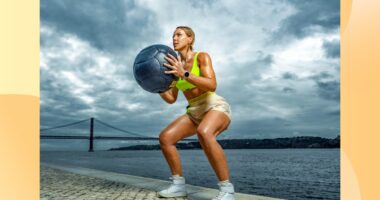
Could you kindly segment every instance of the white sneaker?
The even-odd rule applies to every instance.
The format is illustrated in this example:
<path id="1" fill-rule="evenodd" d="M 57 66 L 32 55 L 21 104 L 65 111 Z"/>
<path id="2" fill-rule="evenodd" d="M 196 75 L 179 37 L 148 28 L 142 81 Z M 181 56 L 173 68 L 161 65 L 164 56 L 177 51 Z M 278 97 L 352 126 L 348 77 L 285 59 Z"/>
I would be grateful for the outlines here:
<path id="1" fill-rule="evenodd" d="M 173 180 L 173 183 L 166 189 L 159 191 L 158 194 L 161 197 L 182 197 L 187 196 L 187 194 L 185 182 L 185 178 L 181 176 L 171 176 L 173 177 L 169 177 L 169 179 Z"/>
<path id="2" fill-rule="evenodd" d="M 218 183 L 219 189 L 219 195 L 212 199 L 213 200 L 235 200 L 234 195 L 234 187 L 232 183 L 228 182 L 226 183 Z"/>

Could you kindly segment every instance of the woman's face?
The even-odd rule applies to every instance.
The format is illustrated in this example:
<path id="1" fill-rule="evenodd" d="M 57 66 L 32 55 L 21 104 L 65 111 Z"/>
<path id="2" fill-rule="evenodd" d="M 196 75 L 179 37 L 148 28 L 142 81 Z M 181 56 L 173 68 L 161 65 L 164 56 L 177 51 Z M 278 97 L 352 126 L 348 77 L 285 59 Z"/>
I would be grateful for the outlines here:
<path id="1" fill-rule="evenodd" d="M 187 36 L 184 30 L 177 28 L 179 29 L 176 29 L 173 35 L 173 46 L 176 51 L 180 50 L 187 47 L 187 46 L 191 44 L 191 37 Z"/>

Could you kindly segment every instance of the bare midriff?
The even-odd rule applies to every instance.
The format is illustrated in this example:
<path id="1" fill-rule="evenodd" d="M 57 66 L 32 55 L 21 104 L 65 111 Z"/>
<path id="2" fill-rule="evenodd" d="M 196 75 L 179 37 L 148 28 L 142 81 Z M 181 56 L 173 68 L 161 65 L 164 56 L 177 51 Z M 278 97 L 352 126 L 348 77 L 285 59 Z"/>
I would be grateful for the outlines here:
<path id="1" fill-rule="evenodd" d="M 206 91 L 202 90 L 197 87 L 190 89 L 186 91 L 183 93 L 187 100 L 189 100 L 199 96 L 204 93 L 208 91 Z"/>

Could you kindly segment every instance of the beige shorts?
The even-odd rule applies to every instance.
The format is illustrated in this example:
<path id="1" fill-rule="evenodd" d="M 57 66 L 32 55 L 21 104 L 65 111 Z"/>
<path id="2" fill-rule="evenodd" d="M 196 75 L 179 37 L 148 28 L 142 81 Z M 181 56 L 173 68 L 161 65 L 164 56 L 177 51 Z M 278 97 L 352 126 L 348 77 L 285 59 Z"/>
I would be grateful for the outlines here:
<path id="1" fill-rule="evenodd" d="M 189 99 L 189 104 L 187 107 L 186 114 L 198 125 L 199 125 L 206 113 L 210 110 L 214 110 L 219 111 L 225 113 L 230 120 L 231 120 L 231 110 L 230 106 L 224 98 L 218 95 L 214 92 L 207 92 L 197 97 L 190 100 Z"/>

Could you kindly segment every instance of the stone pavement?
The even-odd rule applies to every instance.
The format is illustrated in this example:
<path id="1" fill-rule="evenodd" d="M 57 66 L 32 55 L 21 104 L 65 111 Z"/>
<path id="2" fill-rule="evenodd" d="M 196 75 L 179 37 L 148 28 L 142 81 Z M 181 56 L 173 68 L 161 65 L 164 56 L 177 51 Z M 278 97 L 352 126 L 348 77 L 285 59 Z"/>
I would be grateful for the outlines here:
<path id="1" fill-rule="evenodd" d="M 183 200 L 187 199 L 192 200 L 209 200 L 218 194 L 218 190 L 196 186 L 187 185 L 188 197 L 184 198 L 159 198 L 156 192 L 169 186 L 171 182 L 156 179 L 141 177 L 98 170 L 72 166 L 64 166 L 45 163 L 41 163 L 40 168 L 40 199 L 43 200 Z M 236 200 L 274 200 L 274 198 L 239 193 L 235 193 Z"/>
<path id="2" fill-rule="evenodd" d="M 44 166 L 41 166 L 41 174 L 40 185 L 41 183 L 40 196 L 40 200 L 52 200 L 50 199 L 59 200 L 88 200 L 92 199 L 96 200 L 100 199 L 109 200 L 155 200 L 157 199 L 164 200 L 157 197 L 155 191 L 145 189 L 117 182 L 105 180 L 97 178 L 80 175 Z M 182 200 L 188 198 L 166 198 L 173 200 Z"/>

